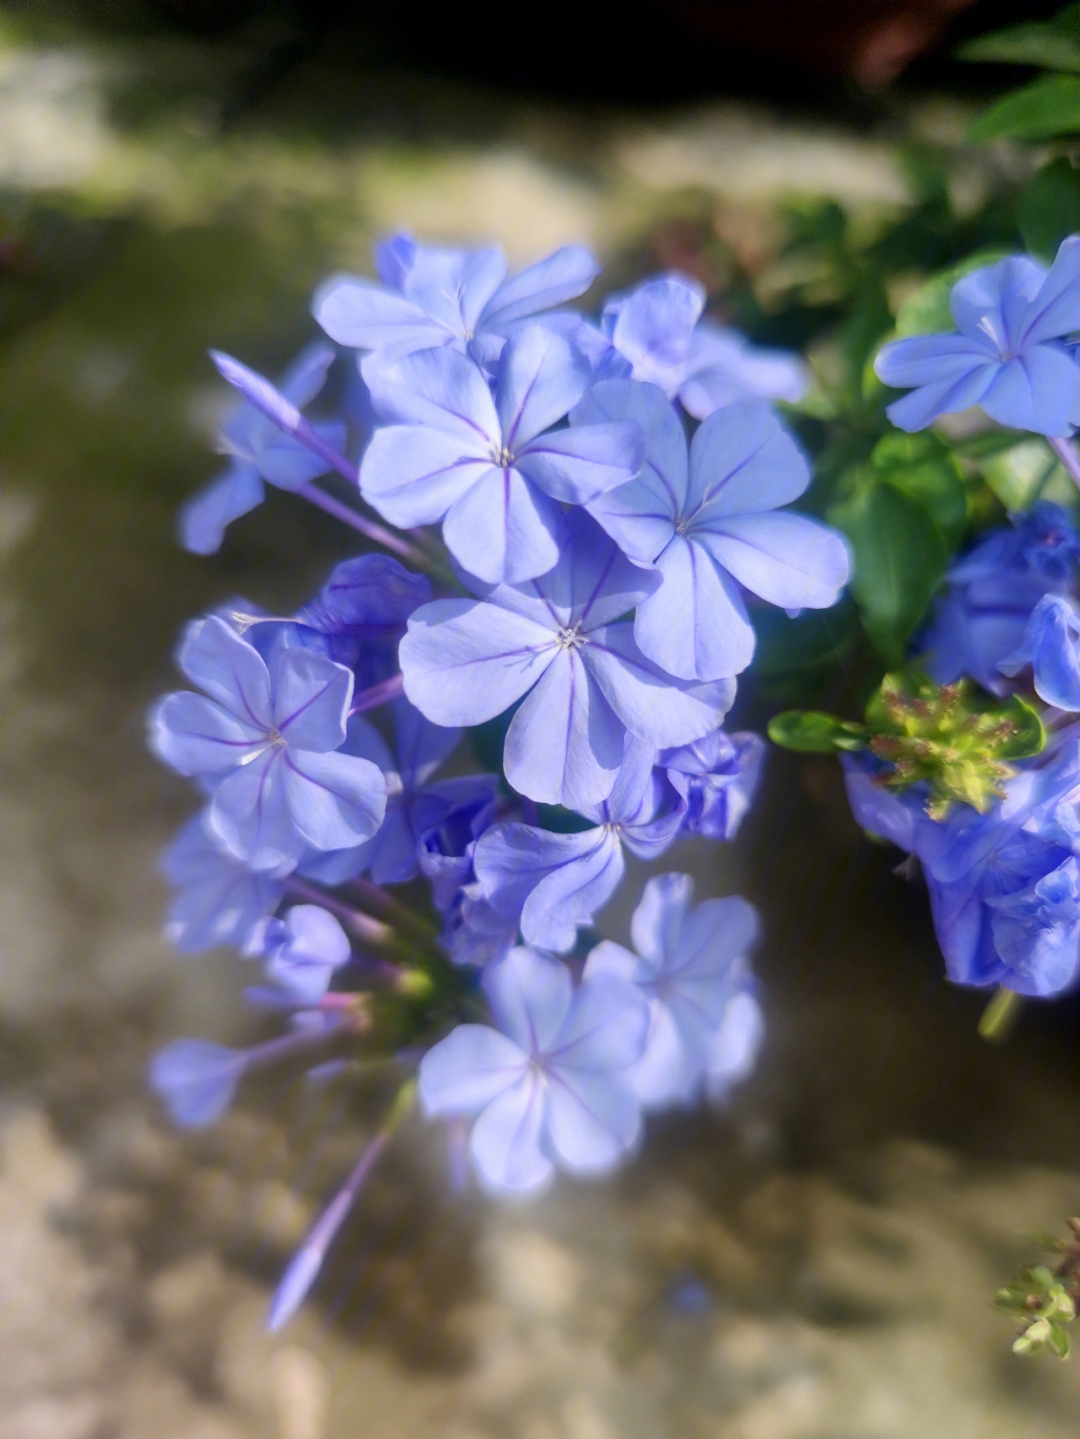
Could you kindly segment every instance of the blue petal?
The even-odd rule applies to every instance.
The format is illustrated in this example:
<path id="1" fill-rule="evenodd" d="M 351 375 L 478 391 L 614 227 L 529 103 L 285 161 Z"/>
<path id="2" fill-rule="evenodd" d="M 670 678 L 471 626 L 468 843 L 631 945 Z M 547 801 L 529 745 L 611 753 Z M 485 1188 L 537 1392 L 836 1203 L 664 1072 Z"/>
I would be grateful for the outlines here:
<path id="1" fill-rule="evenodd" d="M 809 368 L 798 355 L 786 351 L 752 346 L 739 332 L 702 320 L 695 329 L 686 361 L 686 377 L 679 390 L 679 399 L 688 414 L 703 420 L 715 410 L 731 404 L 758 400 L 799 402 L 808 388 Z"/>
<path id="2" fill-rule="evenodd" d="M 583 293 L 599 273 L 601 267 L 584 247 L 567 246 L 504 281 L 488 302 L 479 322 L 484 328 L 497 331 L 525 318 L 558 305 Z"/>
<path id="3" fill-rule="evenodd" d="M 254 647 L 218 616 L 212 615 L 204 619 L 191 622 L 186 629 L 177 657 L 178 665 L 190 680 L 238 718 L 256 728 L 272 729 L 271 688 L 270 677 L 266 665 Z"/>
<path id="4" fill-rule="evenodd" d="M 508 782 L 519 792 L 535 800 L 576 809 L 599 802 L 609 793 L 623 757 L 625 730 L 575 650 L 558 651 L 549 668 L 512 720 L 505 740 L 504 765 Z"/>
<path id="5" fill-rule="evenodd" d="M 164 1101 L 175 1123 L 187 1128 L 205 1128 L 217 1121 L 229 1107 L 244 1069 L 244 1054 L 210 1042 L 197 1039 L 183 1039 L 171 1043 L 156 1054 L 151 1063 L 149 1077 L 151 1087 Z"/>
<path id="6" fill-rule="evenodd" d="M 213 831 L 232 852 L 256 869 L 272 870 L 295 864 L 304 852 L 304 839 L 293 823 L 285 793 L 280 759 L 284 752 L 282 748 L 269 748 L 250 762 L 233 770 L 215 790 L 208 813 L 208 821 Z M 344 848 L 351 840 L 341 845 L 324 848 Z"/>
<path id="7" fill-rule="evenodd" d="M 375 431 L 360 466 L 361 495 L 390 523 L 405 528 L 441 521 L 453 503 L 493 471 L 487 455 L 464 454 L 461 437 L 418 425 L 390 426 Z"/>
<path id="8" fill-rule="evenodd" d="M 542 325 L 529 325 L 516 332 L 503 349 L 500 359 L 496 392 L 496 403 L 503 443 L 511 454 L 515 454 L 528 442 L 568 414 L 581 398 L 592 379 L 591 368 L 585 357 L 556 332 Z"/>
<path id="9" fill-rule="evenodd" d="M 707 1091 L 711 1100 L 724 1102 L 733 1088 L 747 1078 L 753 1069 L 765 1037 L 764 1014 L 756 997 L 748 988 L 732 996 L 711 1045 L 706 1072 Z"/>
<path id="10" fill-rule="evenodd" d="M 418 305 L 376 284 L 345 275 L 335 275 L 316 288 L 311 310 L 319 325 L 337 343 L 357 349 L 376 350 L 392 344 L 418 350 L 446 343 L 449 337 L 444 327 L 431 320 Z"/>
<path id="11" fill-rule="evenodd" d="M 433 724 L 406 700 L 399 700 L 393 706 L 395 729 L 395 747 L 398 758 L 398 771 L 401 775 L 405 789 L 409 791 L 425 784 L 460 743 L 461 729 Z"/>
<path id="12" fill-rule="evenodd" d="M 390 365 L 365 365 L 364 372 L 377 414 L 387 423 L 422 425 L 458 438 L 462 443 L 462 453 L 478 457 L 488 456 L 501 445 L 501 431 L 494 401 L 481 369 L 470 359 L 448 348 L 424 350 Z"/>
<path id="13" fill-rule="evenodd" d="M 440 323 L 459 345 L 476 329 L 485 306 L 497 290 L 505 274 L 506 263 L 501 251 L 494 248 L 459 251 L 418 245 L 402 284 L 404 294 L 427 314 Z"/>
<path id="14" fill-rule="evenodd" d="M 407 698 L 434 723 L 448 725 L 475 725 L 500 714 L 533 686 L 553 659 L 557 648 L 552 630 L 495 605 L 465 600 L 442 600 L 422 607 L 410 618 L 408 631 L 401 643 L 399 653 Z"/>
<path id="15" fill-rule="evenodd" d="M 638 606 L 634 623 L 634 637 L 643 654 L 666 672 L 682 679 L 709 680 L 739 674 L 751 661 L 756 640 L 736 584 L 718 568 L 709 554 L 699 545 L 677 534 L 658 558 L 657 567 L 662 587 Z"/>
<path id="16" fill-rule="evenodd" d="M 1062 241 L 1054 262 L 1030 305 L 1026 320 L 1024 343 L 1030 345 L 1069 335 L 1080 329 L 1080 237 L 1072 235 Z"/>
<path id="17" fill-rule="evenodd" d="M 613 488 L 623 486 L 638 473 L 642 459 L 642 439 L 639 428 L 631 422 L 614 422 L 551 432 L 531 442 L 518 456 L 517 467 L 547 493 L 566 504 L 585 504 Z"/>
<path id="18" fill-rule="evenodd" d="M 648 973 L 642 973 L 641 978 L 652 977 L 677 954 L 678 937 L 691 907 L 694 889 L 692 877 L 682 873 L 667 873 L 650 878 L 642 890 L 642 897 L 634 911 L 631 922 L 631 938 L 637 954 L 649 962 Z"/>
<path id="19" fill-rule="evenodd" d="M 1026 257 L 1014 256 L 982 268 L 964 277 L 953 286 L 950 296 L 950 309 L 961 335 L 978 342 L 987 337 L 999 353 L 1015 353 L 1022 345 L 1032 303 L 1043 282 L 1047 271 Z"/>
<path id="20" fill-rule="evenodd" d="M 696 282 L 674 275 L 645 283 L 629 295 L 605 307 L 605 316 L 614 315 L 614 325 L 610 332 L 613 344 L 632 365 L 634 379 L 656 384 L 668 395 L 674 394 L 683 380 L 691 336 L 704 305 L 704 290 Z"/>
<path id="21" fill-rule="evenodd" d="M 547 1112 L 546 1088 L 541 1077 L 530 1070 L 489 1104 L 475 1123 L 470 1138 L 470 1152 L 484 1186 L 498 1193 L 526 1193 L 541 1188 L 552 1176 L 553 1166 L 541 1147 Z"/>
<path id="22" fill-rule="evenodd" d="M 574 993 L 572 1003 L 559 1030 L 547 1047 L 547 1066 L 564 1080 L 569 1070 L 591 1070 L 603 1073 L 626 1069 L 642 1055 L 648 1026 L 648 1007 L 639 989 L 632 983 L 611 973 L 598 974 L 583 979 Z"/>
<path id="23" fill-rule="evenodd" d="M 622 622 L 592 632 L 582 656 L 614 711 L 633 734 L 659 748 L 686 743 L 703 736 L 718 726 L 734 700 L 735 684 L 730 678 L 704 682 L 673 679 L 642 654 L 634 640 L 632 626 Z"/>
<path id="24" fill-rule="evenodd" d="M 321 752 L 338 749 L 345 741 L 347 719 L 353 691 L 353 678 L 350 670 L 310 650 L 288 649 L 279 652 L 274 661 L 274 727 L 291 747 Z"/>
<path id="25" fill-rule="evenodd" d="M 875 359 L 874 371 L 883 383 L 895 388 L 931 386 L 947 392 L 987 365 L 999 363 L 998 351 L 988 336 L 980 332 L 975 338 L 952 334 L 934 334 L 904 338 L 884 346 Z"/>
<path id="26" fill-rule="evenodd" d="M 288 436 L 279 435 L 259 449 L 255 462 L 262 477 L 268 482 L 285 491 L 296 491 L 314 479 L 328 472 L 332 467 L 324 457 Z M 344 450 L 347 433 L 344 424 L 319 424 L 311 427 L 320 439 L 332 449 L 340 453 Z"/>
<path id="27" fill-rule="evenodd" d="M 383 821 L 386 807 L 386 783 L 382 772 L 368 761 L 339 753 L 317 753 L 290 749 L 286 751 L 282 771 L 282 781 L 291 820 L 300 836 L 318 850 L 337 850 L 353 847 L 372 837 Z"/>
<path id="28" fill-rule="evenodd" d="M 1049 595 L 1042 599 L 1033 611 L 1026 635 L 1026 643 L 1030 647 L 1035 689 L 1039 696 L 1049 704 L 1068 711 L 1080 711 L 1080 649 L 1077 637 L 1080 632 L 1080 618 L 1073 604 L 1065 598 Z"/>
<path id="29" fill-rule="evenodd" d="M 570 971 L 564 963 L 524 946 L 516 946 L 502 961 L 486 970 L 482 981 L 484 990 L 499 1028 L 531 1059 L 546 1053 L 556 1042 L 571 1010 L 574 999 L 574 988 Z"/>
<path id="30" fill-rule="evenodd" d="M 571 416 L 574 426 L 594 423 L 602 419 L 632 421 L 642 428 L 645 445 L 641 474 L 635 479 L 590 505 L 591 512 L 631 558 L 648 564 L 660 553 L 672 535 L 674 524 L 686 506 L 689 476 L 686 436 L 674 407 L 656 386 L 613 379 L 596 385 Z"/>
<path id="31" fill-rule="evenodd" d="M 368 639 L 397 633 L 417 607 L 431 599 L 431 584 L 425 575 L 409 573 L 394 557 L 376 554 L 364 554 L 339 563 L 315 599 L 298 612 L 297 619 L 325 634 L 349 634 Z"/>
<path id="32" fill-rule="evenodd" d="M 1000 424 L 1054 437 L 1068 436 L 1080 418 L 1080 367 L 1065 346 L 1044 344 L 1030 347 L 1001 365 L 978 402 L 986 413 Z"/>
<path id="33" fill-rule="evenodd" d="M 608 1172 L 615 1167 L 638 1138 L 641 1128 L 640 1105 L 628 1082 L 621 1075 L 576 1069 L 554 1071 L 548 1092 L 547 1134 L 561 1167 L 571 1173 L 594 1175 Z"/>
<path id="34" fill-rule="evenodd" d="M 180 774 L 190 777 L 224 772 L 248 760 L 266 746 L 266 733 L 243 722 L 212 701 L 187 690 L 164 696 L 151 712 L 149 719 L 150 744 L 156 754 Z"/>
<path id="35" fill-rule="evenodd" d="M 266 498 L 263 483 L 255 466 L 235 460 L 226 470 L 184 504 L 179 517 L 180 543 L 189 552 L 201 555 L 214 554 L 221 546 L 226 528 L 231 522 L 256 508 Z"/>
<path id="36" fill-rule="evenodd" d="M 850 563 L 846 542 L 838 532 L 804 516 L 788 512 L 769 512 L 713 518 L 707 526 L 701 521 L 690 532 L 695 542 L 747 589 L 770 602 L 785 608 L 828 608 L 836 602 L 849 577 Z"/>
<path id="37" fill-rule="evenodd" d="M 425 1112 L 430 1115 L 470 1115 L 478 1112 L 519 1079 L 526 1069 L 529 1058 L 514 1041 L 486 1025 L 462 1023 L 423 1055 L 418 1072 L 419 1096 Z"/>
<path id="38" fill-rule="evenodd" d="M 716 412 L 702 423 L 691 441 L 688 513 L 694 513 L 696 522 L 705 526 L 713 517 L 760 513 L 785 505 L 799 497 L 809 485 L 811 474 L 806 458 L 769 408 L 765 404 L 736 405 Z"/>
<path id="39" fill-rule="evenodd" d="M 559 559 L 559 542 L 562 531 L 562 512 L 558 504 L 533 485 L 516 468 L 498 469 L 488 467 L 451 506 L 444 520 L 443 539 L 456 560 L 470 574 L 487 583 L 519 583 L 548 572 Z"/>
<path id="40" fill-rule="evenodd" d="M 266 872 L 254 872 L 214 842 L 200 814 L 187 823 L 162 858 L 162 868 L 170 882 L 179 889 L 169 908 L 164 935 L 181 951 L 194 954 L 227 942 L 243 947 L 256 924 L 276 907 L 284 892 L 283 878 Z"/>

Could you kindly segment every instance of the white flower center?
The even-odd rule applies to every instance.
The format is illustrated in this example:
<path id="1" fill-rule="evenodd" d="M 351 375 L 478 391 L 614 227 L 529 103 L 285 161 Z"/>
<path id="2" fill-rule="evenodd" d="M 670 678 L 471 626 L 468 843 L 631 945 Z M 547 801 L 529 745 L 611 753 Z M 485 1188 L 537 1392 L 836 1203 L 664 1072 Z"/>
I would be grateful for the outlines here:
<path id="1" fill-rule="evenodd" d="M 571 650 L 576 649 L 588 643 L 587 636 L 583 633 L 580 624 L 572 627 L 564 627 L 557 632 L 556 641 L 560 648 L 564 650 Z"/>
<path id="2" fill-rule="evenodd" d="M 514 455 L 507 446 L 501 444 L 493 447 L 492 452 L 492 461 L 496 467 L 505 469 L 511 466 L 514 459 Z"/>

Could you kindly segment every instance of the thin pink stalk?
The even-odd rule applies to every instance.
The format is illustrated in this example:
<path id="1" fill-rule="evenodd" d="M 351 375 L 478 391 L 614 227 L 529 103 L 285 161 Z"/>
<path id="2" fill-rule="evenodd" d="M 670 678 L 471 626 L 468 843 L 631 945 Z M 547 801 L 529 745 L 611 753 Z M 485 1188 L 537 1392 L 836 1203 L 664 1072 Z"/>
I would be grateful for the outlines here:
<path id="1" fill-rule="evenodd" d="M 354 702 L 349 712 L 350 717 L 367 712 L 399 697 L 403 692 L 403 675 L 399 673 L 386 680 L 359 692 L 354 698 Z"/>

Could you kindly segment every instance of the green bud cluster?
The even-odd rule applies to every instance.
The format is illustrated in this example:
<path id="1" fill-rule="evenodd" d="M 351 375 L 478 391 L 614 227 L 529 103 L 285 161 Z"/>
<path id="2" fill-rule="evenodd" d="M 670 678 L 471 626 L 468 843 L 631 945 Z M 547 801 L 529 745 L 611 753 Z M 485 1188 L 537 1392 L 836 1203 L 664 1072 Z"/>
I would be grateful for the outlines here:
<path id="1" fill-rule="evenodd" d="M 773 718 L 769 725 L 769 737 L 780 746 L 803 752 L 830 753 L 868 749 L 888 766 L 881 778 L 886 787 L 900 791 L 922 782 L 930 788 L 926 812 L 935 819 L 944 819 L 954 804 L 961 801 L 984 813 L 1002 796 L 1004 782 L 1014 774 L 1012 761 L 1039 753 L 1046 741 L 1040 715 L 1019 696 L 1003 701 L 992 700 L 967 681 L 939 686 L 915 669 L 887 674 L 867 705 L 863 724 L 814 711 L 788 711 Z"/>
<path id="2" fill-rule="evenodd" d="M 1012 1347 L 1015 1353 L 1028 1355 L 1045 1350 L 1063 1359 L 1068 1356 L 1071 1346 L 1070 1327 L 1075 1320 L 1080 1299 L 1080 1219 L 1074 1218 L 1068 1221 L 1072 1234 L 1072 1240 L 1064 1241 L 1051 1236 L 1037 1236 L 1043 1247 L 1057 1252 L 1061 1257 L 1056 1268 L 1038 1265 L 1023 1269 L 1010 1285 L 997 1291 L 994 1306 L 1020 1323 L 1021 1327 Z"/>

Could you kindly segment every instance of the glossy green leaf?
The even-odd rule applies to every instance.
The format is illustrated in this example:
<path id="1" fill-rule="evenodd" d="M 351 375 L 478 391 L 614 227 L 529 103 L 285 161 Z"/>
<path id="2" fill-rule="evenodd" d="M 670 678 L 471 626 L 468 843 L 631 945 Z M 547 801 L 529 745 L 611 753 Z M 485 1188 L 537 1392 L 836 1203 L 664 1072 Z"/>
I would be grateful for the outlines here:
<path id="1" fill-rule="evenodd" d="M 1060 157 L 1038 171 L 1020 195 L 1017 207 L 1018 224 L 1028 252 L 1049 262 L 1053 260 L 1061 243 L 1067 236 L 1080 230 L 1080 173 L 1067 158 Z"/>
<path id="2" fill-rule="evenodd" d="M 1066 7 L 1050 19 L 1024 23 L 972 39 L 957 49 L 957 56 L 965 61 L 1031 65 L 1059 71 L 1080 71 L 1080 5 L 1074 4 Z"/>
<path id="3" fill-rule="evenodd" d="M 939 272 L 930 278 L 902 304 L 896 318 L 896 334 L 901 337 L 928 333 L 951 332 L 956 328 L 949 307 L 950 292 L 957 281 L 976 270 L 995 263 L 1010 252 L 1000 248 L 986 248 L 969 255 L 966 259 Z"/>
<path id="4" fill-rule="evenodd" d="M 885 435 L 875 447 L 871 457 L 873 466 L 893 485 L 922 504 L 935 520 L 949 549 L 953 549 L 960 543 L 967 521 L 967 498 L 961 473 L 946 443 L 937 435 L 929 431 L 913 434 L 894 431 Z"/>
<path id="5" fill-rule="evenodd" d="M 1080 131 L 1080 76 L 1059 74 L 1043 77 L 1008 95 L 978 115 L 969 126 L 968 139 L 973 143 L 982 143 L 1004 137 L 1039 140 Z"/>
<path id="6" fill-rule="evenodd" d="M 854 552 L 854 572 L 850 588 L 860 607 L 866 632 L 889 664 L 901 661 L 905 642 L 919 622 L 945 574 L 948 552 L 940 529 L 925 506 L 889 482 L 862 487 L 852 498 L 830 508 L 828 519 L 848 536 Z"/>
<path id="7" fill-rule="evenodd" d="M 794 751 L 831 754 L 837 751 L 849 751 L 863 748 L 868 737 L 865 727 L 823 712 L 792 710 L 774 716 L 768 723 L 769 738 L 777 745 Z"/>

